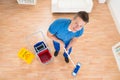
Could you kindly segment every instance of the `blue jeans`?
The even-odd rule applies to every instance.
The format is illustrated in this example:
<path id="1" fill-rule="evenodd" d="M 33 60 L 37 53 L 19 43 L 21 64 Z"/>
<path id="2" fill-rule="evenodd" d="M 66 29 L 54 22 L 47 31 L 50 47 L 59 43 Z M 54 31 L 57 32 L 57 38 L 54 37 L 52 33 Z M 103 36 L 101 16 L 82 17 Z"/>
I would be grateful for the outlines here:
<path id="1" fill-rule="evenodd" d="M 60 44 L 58 42 L 54 41 L 53 42 L 53 43 L 55 51 L 59 52 L 60 48 Z M 72 51 L 72 46 L 68 51 L 69 56 Z M 63 55 L 66 59 L 67 56 L 68 58 L 68 56 L 66 52 L 65 51 Z M 65 49 L 68 45 L 69 44 L 65 44 Z"/>

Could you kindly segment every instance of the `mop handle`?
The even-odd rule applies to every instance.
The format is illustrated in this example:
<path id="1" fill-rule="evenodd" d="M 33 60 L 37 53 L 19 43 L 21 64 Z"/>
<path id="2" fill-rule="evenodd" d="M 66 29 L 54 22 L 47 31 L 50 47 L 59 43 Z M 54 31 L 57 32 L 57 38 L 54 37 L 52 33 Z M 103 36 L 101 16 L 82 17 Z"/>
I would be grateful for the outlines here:
<path id="1" fill-rule="evenodd" d="M 69 54 L 68 53 L 64 47 L 64 50 L 67 54 L 71 61 L 74 66 L 75 68 L 76 66 L 73 61 Z"/>

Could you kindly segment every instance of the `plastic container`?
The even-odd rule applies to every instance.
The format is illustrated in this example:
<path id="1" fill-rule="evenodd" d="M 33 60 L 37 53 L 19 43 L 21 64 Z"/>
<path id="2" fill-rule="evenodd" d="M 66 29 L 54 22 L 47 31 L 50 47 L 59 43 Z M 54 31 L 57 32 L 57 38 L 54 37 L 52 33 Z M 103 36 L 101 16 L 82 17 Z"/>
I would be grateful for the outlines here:
<path id="1" fill-rule="evenodd" d="M 30 50 L 34 53 L 35 53 L 36 56 L 39 61 L 44 64 L 47 64 L 53 60 L 53 58 L 50 52 L 50 50 L 46 42 L 45 37 L 42 31 L 38 31 L 38 32 L 33 33 L 26 37 L 26 40 L 28 44 Z"/>

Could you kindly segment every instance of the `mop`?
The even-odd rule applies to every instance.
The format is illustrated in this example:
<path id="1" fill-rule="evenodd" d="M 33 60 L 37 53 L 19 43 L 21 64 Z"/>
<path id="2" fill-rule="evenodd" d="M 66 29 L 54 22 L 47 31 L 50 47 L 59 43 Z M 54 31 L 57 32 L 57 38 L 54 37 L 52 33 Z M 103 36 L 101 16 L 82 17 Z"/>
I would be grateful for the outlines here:
<path id="1" fill-rule="evenodd" d="M 79 62 L 75 65 L 72 59 L 68 53 L 68 51 L 66 51 L 65 47 L 64 50 L 67 54 L 73 65 L 75 67 L 72 73 L 73 77 L 74 75 L 75 77 L 80 69 L 81 65 Z"/>

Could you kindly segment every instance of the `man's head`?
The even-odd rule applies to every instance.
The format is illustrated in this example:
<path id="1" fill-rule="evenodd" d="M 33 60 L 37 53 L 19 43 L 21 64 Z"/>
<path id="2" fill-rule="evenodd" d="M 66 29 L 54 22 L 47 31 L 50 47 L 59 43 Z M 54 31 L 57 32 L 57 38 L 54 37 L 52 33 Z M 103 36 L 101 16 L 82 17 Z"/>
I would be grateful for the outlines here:
<path id="1" fill-rule="evenodd" d="M 85 24 L 89 22 L 89 17 L 88 13 L 84 11 L 82 11 L 78 12 L 74 17 L 73 20 L 72 20 L 69 28 L 74 32 L 79 31 L 81 28 L 82 30 L 82 26 L 83 28 Z"/>

